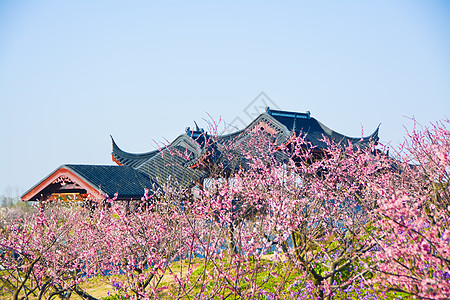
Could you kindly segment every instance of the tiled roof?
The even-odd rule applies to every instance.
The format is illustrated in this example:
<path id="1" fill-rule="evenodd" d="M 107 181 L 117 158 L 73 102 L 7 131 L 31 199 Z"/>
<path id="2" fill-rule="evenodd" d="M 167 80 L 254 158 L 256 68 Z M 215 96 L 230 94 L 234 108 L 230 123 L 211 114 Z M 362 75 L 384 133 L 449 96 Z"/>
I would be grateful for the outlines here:
<path id="1" fill-rule="evenodd" d="M 192 169 L 186 164 L 188 161 L 177 153 L 184 153 L 186 149 L 180 146 L 174 146 L 171 150 L 165 149 L 161 150 L 157 155 L 148 160 L 137 168 L 140 171 L 148 175 L 161 185 L 172 183 L 183 188 L 191 187 L 194 183 L 198 181 L 206 175 L 206 172 L 199 169 Z M 174 151 L 179 151 L 176 153 L 172 152 Z"/>
<path id="2" fill-rule="evenodd" d="M 161 150 L 157 150 L 141 154 L 134 154 L 122 151 L 112 139 L 113 146 L 112 155 L 114 161 L 142 172 L 163 186 L 170 181 L 175 182 L 186 188 L 192 186 L 194 182 L 199 181 L 208 175 L 208 171 L 195 167 L 206 156 L 210 157 L 210 162 L 225 170 L 234 170 L 242 167 L 248 162 L 243 152 L 250 150 L 245 145 L 245 140 L 249 137 L 247 132 L 263 129 L 271 134 L 277 144 L 287 143 L 292 135 L 306 134 L 306 140 L 319 149 L 324 149 L 328 145 L 322 140 L 326 138 L 346 146 L 349 141 L 355 146 L 366 147 L 371 141 L 378 141 L 378 127 L 372 135 L 362 138 L 349 137 L 333 131 L 315 119 L 311 117 L 309 112 L 303 113 L 268 109 L 243 130 L 231 134 L 213 137 L 209 136 L 197 126 L 194 132 L 188 127 L 185 134 L 181 135 L 170 144 Z M 235 145 L 234 150 L 227 150 L 235 153 L 234 158 L 230 159 L 228 153 L 221 153 L 221 146 L 230 143 Z M 274 152 L 274 158 L 280 161 L 287 159 L 285 154 Z M 184 159 L 180 153 L 184 153 Z"/>
<path id="3" fill-rule="evenodd" d="M 134 168 L 136 168 L 149 159 L 157 154 L 158 154 L 159 150 L 156 150 L 145 153 L 138 154 L 130 153 L 124 151 L 119 148 L 112 137 L 111 135 L 112 147 L 112 154 L 117 163 Z"/>
<path id="4" fill-rule="evenodd" d="M 80 165 L 68 164 L 62 166 L 72 171 L 83 179 L 88 182 L 94 187 L 99 189 L 110 197 L 113 197 L 117 191 L 119 198 L 141 198 L 144 194 L 144 188 L 153 189 L 153 183 L 147 175 L 130 167 L 125 166 L 103 165 Z"/>
<path id="5" fill-rule="evenodd" d="M 324 137 L 341 144 L 347 145 L 349 141 L 354 145 L 358 145 L 365 148 L 371 141 L 378 141 L 378 127 L 370 136 L 364 137 L 349 137 L 339 133 L 329 128 L 314 118 L 310 117 L 310 113 L 301 113 L 273 110 L 267 109 L 267 114 L 285 126 L 289 131 L 298 135 L 299 133 L 306 134 L 306 140 L 315 146 L 321 149 L 327 148 L 327 144 L 322 141 Z"/>
<path id="6" fill-rule="evenodd" d="M 205 144 L 206 139 L 205 135 L 194 136 L 190 135 L 182 134 L 169 145 L 160 150 L 156 150 L 151 152 L 140 154 L 133 154 L 122 151 L 115 143 L 112 139 L 113 144 L 112 155 L 115 160 L 124 166 L 128 166 L 141 172 L 151 178 L 161 186 L 172 183 L 184 188 L 192 187 L 194 183 L 205 177 L 206 172 L 199 169 L 191 169 L 189 163 L 199 160 L 204 153 L 205 148 L 201 147 Z"/>

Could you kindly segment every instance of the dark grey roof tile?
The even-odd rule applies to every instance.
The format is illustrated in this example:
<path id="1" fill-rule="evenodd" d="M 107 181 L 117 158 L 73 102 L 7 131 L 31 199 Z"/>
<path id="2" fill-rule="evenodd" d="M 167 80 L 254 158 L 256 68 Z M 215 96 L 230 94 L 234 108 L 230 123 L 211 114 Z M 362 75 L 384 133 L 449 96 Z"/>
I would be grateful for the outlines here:
<path id="1" fill-rule="evenodd" d="M 155 187 L 154 182 L 150 178 L 150 177 L 143 173 L 130 167 L 124 166 L 100 165 L 84 165 L 68 164 L 61 166 L 69 169 L 96 188 L 98 188 L 107 193 L 109 197 L 113 197 L 115 193 L 118 193 L 119 198 L 127 198 L 131 197 L 136 198 L 143 197 L 145 188 L 152 189 Z"/>

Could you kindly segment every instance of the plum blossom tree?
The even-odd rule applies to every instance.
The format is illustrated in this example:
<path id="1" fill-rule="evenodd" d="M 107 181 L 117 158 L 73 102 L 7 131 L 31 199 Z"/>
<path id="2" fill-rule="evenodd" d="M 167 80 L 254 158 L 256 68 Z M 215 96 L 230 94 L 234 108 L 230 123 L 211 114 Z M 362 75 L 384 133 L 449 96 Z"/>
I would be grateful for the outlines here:
<path id="1" fill-rule="evenodd" d="M 91 268 L 89 260 L 88 252 L 80 251 L 79 247 L 82 243 L 77 235 L 79 224 L 85 220 L 85 214 L 79 209 L 56 208 L 47 212 L 41 211 L 29 218 L 17 219 L 2 229 L 0 244 L 3 253 L 1 264 L 4 270 L 1 279 L 5 286 L 12 291 L 12 299 L 27 298 L 32 295 L 40 299 L 46 296 L 50 298 L 56 295 L 67 297 L 74 292 L 88 299 L 94 299 L 78 288 L 79 283 L 87 278 L 85 269 Z"/>
<path id="2" fill-rule="evenodd" d="M 211 272 L 204 272 L 215 284 L 202 287 L 202 292 L 207 298 L 219 294 L 223 297 L 233 296 L 246 298 L 259 297 L 272 293 L 279 296 L 285 288 L 301 281 L 310 285 L 313 294 L 320 298 L 331 297 L 337 291 L 347 287 L 370 271 L 369 265 L 362 267 L 360 262 L 365 253 L 373 249 L 375 243 L 367 237 L 367 224 L 370 215 L 364 210 L 368 204 L 362 198 L 368 183 L 388 166 L 383 155 L 370 149 L 363 150 L 350 144 L 346 148 L 328 141 L 330 148 L 322 153 L 319 160 L 303 136 L 293 138 L 288 146 L 280 149 L 273 136 L 262 133 L 251 134 L 240 144 L 225 145 L 221 152 L 225 156 L 219 170 L 224 170 L 227 165 L 239 165 L 232 174 L 219 173 L 209 179 L 208 186 L 186 211 L 195 214 L 195 219 L 209 225 L 200 234 L 192 233 L 198 240 L 197 250 L 211 265 Z M 276 251 L 284 254 L 270 257 L 266 254 Z M 271 286 L 272 281 L 278 283 L 277 290 Z"/>
<path id="3" fill-rule="evenodd" d="M 375 253 L 375 262 L 373 269 L 378 273 L 371 281 L 389 290 L 401 291 L 422 299 L 448 299 L 450 295 L 450 168 L 450 133 L 448 129 L 448 119 L 421 130 L 417 130 L 417 125 L 414 120 L 414 128 L 400 149 L 401 160 L 396 165 L 397 171 L 384 174 L 384 179 L 371 187 L 377 195 L 377 207 L 374 212 L 378 234 L 373 236 L 380 250 Z"/>

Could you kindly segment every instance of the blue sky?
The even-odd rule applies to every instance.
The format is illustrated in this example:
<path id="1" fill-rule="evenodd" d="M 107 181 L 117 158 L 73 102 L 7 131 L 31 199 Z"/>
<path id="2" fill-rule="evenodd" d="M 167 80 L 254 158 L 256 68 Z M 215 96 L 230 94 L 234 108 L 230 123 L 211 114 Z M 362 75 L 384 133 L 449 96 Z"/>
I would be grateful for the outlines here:
<path id="1" fill-rule="evenodd" d="M 382 143 L 399 144 L 405 134 L 404 125 L 409 126 L 410 122 L 406 117 L 414 117 L 423 125 L 450 116 L 450 1 L 245 1 L 212 2 L 206 1 L 3 1 L 0 6 L 0 194 L 13 190 L 21 194 L 59 166 L 66 163 L 111 164 L 111 134 L 122 149 L 132 152 L 146 152 L 155 148 L 155 142 L 174 139 L 195 121 L 204 127 L 209 116 L 231 122 L 238 116 L 248 122 L 243 111 L 262 91 L 281 109 L 297 111 L 311 111 L 312 116 L 334 130 L 350 136 L 361 136 L 361 128 L 369 135 L 381 122 L 380 135 Z"/>

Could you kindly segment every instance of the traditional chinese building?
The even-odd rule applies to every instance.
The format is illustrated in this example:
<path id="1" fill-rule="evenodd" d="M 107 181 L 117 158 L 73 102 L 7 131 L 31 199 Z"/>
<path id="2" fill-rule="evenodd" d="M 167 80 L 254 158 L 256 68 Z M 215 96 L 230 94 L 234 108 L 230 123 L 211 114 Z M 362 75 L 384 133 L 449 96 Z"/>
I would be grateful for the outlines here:
<path id="1" fill-rule="evenodd" d="M 211 136 L 202 129 L 197 127 L 194 131 L 189 128 L 172 142 L 161 149 L 139 154 L 126 152 L 120 149 L 112 138 L 112 160 L 118 165 L 62 165 L 30 189 L 20 198 L 24 201 L 80 201 L 89 199 L 112 198 L 117 192 L 117 200 L 127 200 L 140 199 L 144 193 L 144 189 L 154 190 L 168 184 L 174 184 L 187 190 L 196 185 L 201 185 L 203 180 L 210 175 L 211 167 L 218 166 L 220 161 L 220 167 L 232 170 L 240 167 L 239 163 L 231 162 L 224 164 L 220 149 L 227 143 L 241 143 L 252 132 L 259 131 L 269 133 L 277 144 L 287 144 L 292 137 L 306 134 L 306 141 L 312 145 L 317 153 L 328 146 L 323 138 L 345 145 L 350 142 L 354 145 L 363 148 L 368 146 L 370 142 L 378 140 L 378 128 L 368 137 L 349 137 L 334 131 L 312 117 L 309 112 L 305 113 L 266 109 L 265 113 L 261 114 L 245 128 L 228 135 Z"/>

